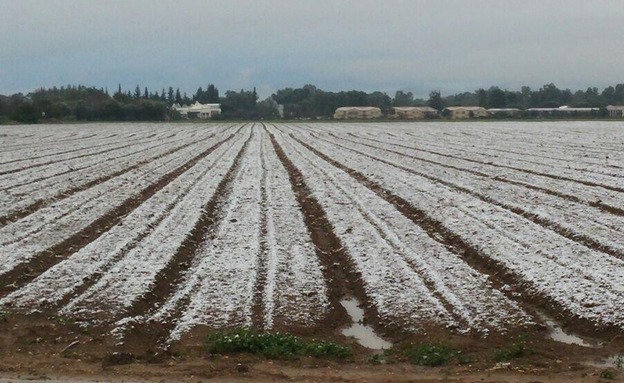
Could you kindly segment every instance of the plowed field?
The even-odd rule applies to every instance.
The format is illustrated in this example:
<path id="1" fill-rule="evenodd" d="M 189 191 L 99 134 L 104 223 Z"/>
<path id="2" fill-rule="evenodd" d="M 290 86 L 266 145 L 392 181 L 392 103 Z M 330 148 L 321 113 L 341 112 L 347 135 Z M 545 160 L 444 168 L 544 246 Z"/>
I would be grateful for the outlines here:
<path id="1" fill-rule="evenodd" d="M 340 330 L 351 323 L 339 300 L 352 297 L 362 302 L 366 321 L 388 340 L 462 338 L 495 343 L 524 332 L 547 338 L 543 316 L 555 318 L 565 329 L 604 342 L 624 335 L 624 123 L 560 122 L 555 123 L 510 123 L 230 124 L 109 124 L 0 127 L 0 306 L 3 347 L 16 347 L 23 336 L 58 348 L 71 342 L 60 329 L 77 334 L 78 348 L 95 354 L 124 349 L 143 355 L 197 343 L 211 331 L 247 327 L 341 340 Z"/>

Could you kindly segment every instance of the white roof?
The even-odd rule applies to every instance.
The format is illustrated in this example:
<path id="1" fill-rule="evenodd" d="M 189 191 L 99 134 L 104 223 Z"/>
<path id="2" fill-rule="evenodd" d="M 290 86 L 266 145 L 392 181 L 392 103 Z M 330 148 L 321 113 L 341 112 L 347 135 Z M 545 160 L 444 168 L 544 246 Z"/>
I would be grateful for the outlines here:
<path id="1" fill-rule="evenodd" d="M 478 111 L 486 111 L 486 109 L 482 107 L 476 106 L 453 106 L 445 108 L 451 111 L 459 110 Z"/>
<path id="2" fill-rule="evenodd" d="M 534 111 L 549 112 L 553 111 L 570 112 L 575 112 L 573 111 L 582 112 L 597 111 L 600 109 L 598 108 L 593 108 L 589 107 L 585 108 L 574 108 L 566 106 L 562 106 L 558 108 L 529 108 L 528 111 Z"/>
<path id="3" fill-rule="evenodd" d="M 379 110 L 380 112 L 380 108 L 376 107 L 366 106 L 349 106 L 345 107 L 340 107 L 336 109 L 336 112 L 341 111 L 348 111 L 352 110 L 365 111 L 370 111 Z"/>
<path id="4" fill-rule="evenodd" d="M 434 108 L 426 106 L 427 107 L 393 107 L 393 109 L 402 111 L 417 110 L 425 112 L 437 112 L 438 110 Z"/>

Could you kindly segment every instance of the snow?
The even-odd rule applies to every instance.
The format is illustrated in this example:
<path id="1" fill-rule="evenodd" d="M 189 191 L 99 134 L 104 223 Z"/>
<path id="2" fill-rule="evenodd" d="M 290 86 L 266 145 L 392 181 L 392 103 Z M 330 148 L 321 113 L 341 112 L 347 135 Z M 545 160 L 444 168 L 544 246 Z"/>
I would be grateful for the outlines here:
<path id="1" fill-rule="evenodd" d="M 552 122 L 436 123 L 400 123 L 279 125 L 268 128 L 320 203 L 354 268 L 352 275 L 359 275 L 369 308 L 374 308 L 382 324 L 403 326 L 414 333 L 433 323 L 463 332 L 500 332 L 535 321 L 520 307 L 536 296 L 547 299 L 558 310 L 602 326 L 624 327 L 624 217 L 619 213 L 624 207 L 624 122 Z M 89 124 L 0 127 L 0 216 L 21 215 L 0 227 L 0 276 L 34 259 L 92 224 L 197 155 L 234 134 L 232 138 L 185 171 L 88 244 L 63 255 L 64 259 L 24 286 L 0 298 L 0 307 L 28 310 L 48 308 L 83 319 L 97 319 L 119 327 L 136 322 L 162 321 L 171 323 L 170 342 L 198 326 L 217 328 L 256 325 L 265 329 L 293 326 L 317 326 L 333 308 L 328 301 L 329 287 L 287 173 L 261 124 Z M 499 289 L 450 247 L 399 212 L 395 206 L 337 166 L 332 165 L 296 141 L 290 134 L 414 206 L 516 279 Z M 207 201 L 219 197 L 218 213 L 173 293 L 141 317 L 129 318 L 129 309 L 151 289 L 158 274 L 168 265 L 199 220 Z M 248 139 L 248 143 L 228 189 L 217 197 L 214 192 Z M 22 210 L 39 202 L 32 213 Z"/>

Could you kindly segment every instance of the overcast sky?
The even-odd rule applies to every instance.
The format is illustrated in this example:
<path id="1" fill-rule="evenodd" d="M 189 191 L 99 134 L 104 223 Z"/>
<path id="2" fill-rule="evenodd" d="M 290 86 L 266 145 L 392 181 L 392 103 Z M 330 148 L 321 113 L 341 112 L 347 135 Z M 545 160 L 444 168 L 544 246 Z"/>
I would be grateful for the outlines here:
<path id="1" fill-rule="evenodd" d="M 139 84 L 153 90 L 173 86 L 192 95 L 198 87 L 214 82 L 222 93 L 226 90 L 256 87 L 263 98 L 280 88 L 313 84 L 325 90 L 381 90 L 393 95 L 396 90 L 408 90 L 425 97 L 434 88 L 446 94 L 496 85 L 509 89 L 519 89 L 523 84 L 536 88 L 553 81 L 559 88 L 584 89 L 590 86 L 604 87 L 624 82 L 624 3 L 620 0 L 426 0 L 313 0 L 0 0 L 0 94 L 31 91 L 37 88 L 71 83 L 116 89 L 119 82 L 126 91 Z"/>

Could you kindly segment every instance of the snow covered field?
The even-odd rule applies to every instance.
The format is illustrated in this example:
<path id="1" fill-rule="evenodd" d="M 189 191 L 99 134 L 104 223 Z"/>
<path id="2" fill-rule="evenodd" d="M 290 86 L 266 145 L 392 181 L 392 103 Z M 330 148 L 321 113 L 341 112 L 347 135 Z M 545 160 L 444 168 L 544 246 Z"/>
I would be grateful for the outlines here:
<path id="1" fill-rule="evenodd" d="M 314 329 L 346 316 L 338 301 L 351 296 L 363 301 L 367 318 L 379 326 L 417 333 L 436 327 L 459 333 L 502 333 L 539 322 L 535 309 L 594 328 L 624 330 L 624 184 L 624 124 L 613 122 L 492 123 L 248 124 L 103 124 L 0 127 L 0 310 L 47 312 L 110 328 L 119 337 L 130 326 L 156 322 L 165 324 L 161 341 L 175 341 L 199 326 L 216 329 L 244 326 L 265 329 Z"/>

